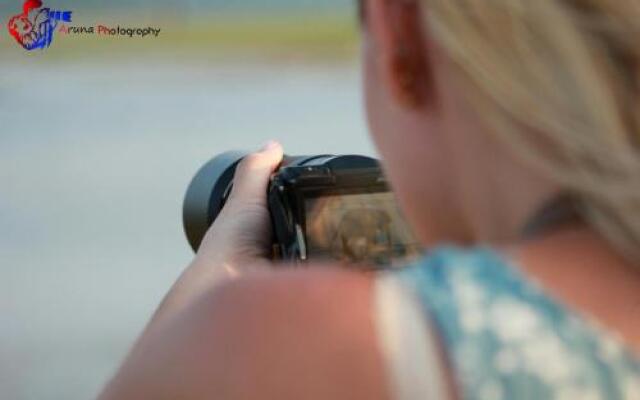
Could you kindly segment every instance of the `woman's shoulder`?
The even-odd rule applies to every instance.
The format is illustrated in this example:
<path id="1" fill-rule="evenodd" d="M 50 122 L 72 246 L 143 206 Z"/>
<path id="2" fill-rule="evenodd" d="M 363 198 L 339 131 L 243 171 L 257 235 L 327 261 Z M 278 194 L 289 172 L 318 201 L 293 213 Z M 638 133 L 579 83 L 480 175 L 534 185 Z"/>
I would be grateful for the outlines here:
<path id="1" fill-rule="evenodd" d="M 377 351 L 377 339 L 371 319 L 371 303 L 372 277 L 335 268 L 309 268 L 250 272 L 235 279 L 219 283 L 216 289 L 206 293 L 176 316 L 155 327 L 156 334 L 130 356 L 129 370 L 119 375 L 119 379 L 102 398 L 134 399 L 209 398 L 213 392 L 217 399 L 257 398 L 298 399 L 346 399 L 363 398 L 375 400 L 388 400 L 383 362 Z"/>
<path id="2" fill-rule="evenodd" d="M 217 393 L 217 398 L 342 399 L 364 398 L 383 400 L 388 398 L 383 365 L 378 353 L 375 330 L 371 320 L 371 296 L 373 277 L 329 266 L 305 269 L 275 268 L 269 271 L 255 271 L 221 284 L 217 289 L 203 296 L 198 304 L 184 312 L 169 330 L 173 333 L 162 346 L 169 346 L 177 352 L 170 352 L 173 360 L 163 360 L 163 365 L 178 365 L 168 369 L 167 381 L 192 382 L 186 386 L 200 394 Z M 179 398 L 189 398 L 181 392 Z"/>

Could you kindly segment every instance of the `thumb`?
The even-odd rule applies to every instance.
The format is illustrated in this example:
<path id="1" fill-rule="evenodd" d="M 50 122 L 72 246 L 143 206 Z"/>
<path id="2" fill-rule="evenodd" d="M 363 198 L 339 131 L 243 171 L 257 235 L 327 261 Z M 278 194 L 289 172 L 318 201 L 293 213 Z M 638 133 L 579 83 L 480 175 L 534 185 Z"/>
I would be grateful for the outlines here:
<path id="1" fill-rule="evenodd" d="M 253 203 L 266 201 L 267 186 L 271 175 L 277 168 L 281 162 L 283 157 L 283 150 L 281 145 L 275 141 L 270 141 L 259 151 L 248 155 L 240 162 L 236 170 L 234 178 L 233 188 L 230 194 L 230 200 L 239 201 L 245 201 Z"/>

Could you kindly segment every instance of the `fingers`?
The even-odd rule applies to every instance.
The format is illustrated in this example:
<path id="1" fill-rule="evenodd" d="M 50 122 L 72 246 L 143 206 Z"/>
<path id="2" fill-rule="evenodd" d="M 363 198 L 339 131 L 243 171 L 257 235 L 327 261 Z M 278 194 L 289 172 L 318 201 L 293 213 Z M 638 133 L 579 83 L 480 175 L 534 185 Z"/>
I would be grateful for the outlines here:
<path id="1" fill-rule="evenodd" d="M 266 197 L 267 186 L 271 175 L 276 169 L 281 162 L 283 157 L 283 150 L 281 145 L 275 141 L 270 141 L 259 151 L 246 156 L 240 163 L 237 168 L 235 174 L 233 188 L 229 198 L 234 201 L 263 202 Z"/>

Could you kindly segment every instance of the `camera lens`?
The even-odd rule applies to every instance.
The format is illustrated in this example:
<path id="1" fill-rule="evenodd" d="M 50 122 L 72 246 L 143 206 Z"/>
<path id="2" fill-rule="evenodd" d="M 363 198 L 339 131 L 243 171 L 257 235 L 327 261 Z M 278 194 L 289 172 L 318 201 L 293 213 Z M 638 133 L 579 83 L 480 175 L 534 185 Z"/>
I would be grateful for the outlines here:
<path id="1" fill-rule="evenodd" d="M 232 183 L 237 164 L 249 153 L 238 151 L 229 151 L 221 154 L 212 159 L 201 168 L 192 180 L 186 193 L 183 206 L 183 225 L 189 243 L 193 250 L 197 251 L 204 236 L 208 229 L 222 209 Z"/>
<path id="2" fill-rule="evenodd" d="M 186 193 L 183 206 L 183 225 L 187 239 L 193 250 L 197 251 L 208 229 L 216 218 L 223 207 L 230 190 L 237 165 L 249 153 L 241 151 L 229 151 L 215 157 L 204 165 L 193 178 Z M 293 157 L 285 156 L 281 166 L 300 165 L 309 161 L 328 157 L 326 156 L 297 156 Z"/>

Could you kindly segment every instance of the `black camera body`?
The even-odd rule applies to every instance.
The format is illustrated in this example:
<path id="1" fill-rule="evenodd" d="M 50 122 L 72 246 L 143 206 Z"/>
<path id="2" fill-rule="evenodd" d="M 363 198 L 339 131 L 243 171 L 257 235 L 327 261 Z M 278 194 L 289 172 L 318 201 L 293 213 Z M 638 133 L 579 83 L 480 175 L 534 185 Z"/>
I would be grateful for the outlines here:
<path id="1" fill-rule="evenodd" d="M 308 240 L 306 235 L 307 229 L 307 217 L 309 201 L 329 196 L 337 196 L 368 193 L 379 193 L 388 192 L 388 188 L 378 162 L 374 159 L 362 156 L 316 156 L 296 158 L 282 168 L 272 178 L 268 194 L 268 200 L 276 240 L 275 249 L 283 259 L 296 260 L 307 260 L 309 256 Z"/>
<path id="2" fill-rule="evenodd" d="M 273 258 L 302 263 L 311 260 L 327 259 L 346 262 L 367 264 L 371 266 L 389 266 L 405 260 L 420 251 L 401 216 L 378 161 L 373 158 L 359 155 L 318 155 L 314 156 L 285 156 L 280 167 L 271 177 L 267 196 L 273 231 Z M 196 252 L 207 230 L 222 209 L 231 189 L 236 166 L 247 153 L 241 152 L 227 152 L 216 157 L 201 168 L 192 181 L 186 194 L 183 211 L 184 228 L 191 246 Z"/>

